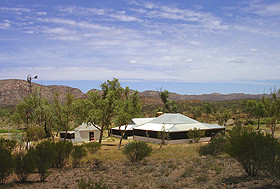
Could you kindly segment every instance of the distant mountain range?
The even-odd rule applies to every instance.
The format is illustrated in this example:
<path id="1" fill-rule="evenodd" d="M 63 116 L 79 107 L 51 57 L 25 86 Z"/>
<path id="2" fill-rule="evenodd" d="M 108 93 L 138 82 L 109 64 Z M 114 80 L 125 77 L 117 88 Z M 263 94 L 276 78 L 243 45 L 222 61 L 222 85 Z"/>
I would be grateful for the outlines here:
<path id="1" fill-rule="evenodd" d="M 14 79 L 9 79 L 5 80 L 0 80 L 0 107 L 14 107 L 19 101 L 23 100 L 24 97 L 28 96 L 30 89 L 28 82 L 24 80 Z M 224 101 L 244 99 L 259 98 L 264 95 L 257 95 L 238 93 L 226 94 L 212 93 L 214 94 L 192 95 L 182 95 L 170 92 L 170 98 L 176 101 L 190 100 L 194 99 L 204 101 Z M 61 96 L 61 100 L 64 101 L 64 97 L 69 91 L 76 99 L 81 98 L 86 98 L 86 94 L 84 94 L 81 90 L 67 86 L 53 85 L 46 86 L 35 83 L 32 83 L 31 91 L 36 88 L 40 91 L 40 95 L 51 102 L 53 94 L 57 91 Z M 142 99 L 144 104 L 155 103 L 159 103 L 159 92 L 153 91 L 148 90 L 148 91 L 139 92 L 140 99 Z M 89 91 L 101 91 L 97 89 L 93 89 Z"/>

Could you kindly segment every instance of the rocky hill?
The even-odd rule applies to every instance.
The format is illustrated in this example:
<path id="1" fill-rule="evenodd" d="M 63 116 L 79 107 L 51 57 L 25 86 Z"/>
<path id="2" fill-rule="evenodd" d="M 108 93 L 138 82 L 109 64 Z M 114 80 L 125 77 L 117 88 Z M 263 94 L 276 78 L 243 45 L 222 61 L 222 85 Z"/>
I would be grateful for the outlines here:
<path id="1" fill-rule="evenodd" d="M 27 81 L 15 79 L 10 79 L 6 80 L 0 80 L 0 107 L 7 107 L 14 106 L 25 97 L 29 95 L 28 94 L 30 89 L 29 85 Z M 204 101 L 220 101 L 233 100 L 244 99 L 259 98 L 263 95 L 255 95 L 239 93 L 227 94 L 223 94 L 215 93 L 211 94 L 195 95 L 182 95 L 174 93 L 170 93 L 170 98 L 176 101 L 188 100 L 192 100 L 194 99 Z M 34 83 L 32 83 L 31 91 L 32 90 L 38 89 L 42 97 L 45 98 L 51 102 L 52 101 L 52 97 L 56 90 L 61 96 L 61 101 L 63 98 L 69 91 L 76 99 L 81 98 L 85 98 L 87 94 L 83 94 L 79 89 L 66 86 L 52 85 L 46 86 Z M 139 93 L 140 97 L 143 101 L 144 104 L 149 104 L 160 103 L 159 92 L 155 91 L 145 91 Z M 93 89 L 89 91 L 96 91 L 101 92 L 101 90 Z"/>
<path id="2" fill-rule="evenodd" d="M 215 93 L 210 94 L 194 95 L 182 95 L 174 93 L 169 93 L 169 97 L 174 100 L 176 101 L 189 100 L 193 100 L 210 101 L 223 101 L 234 100 L 245 99 L 260 98 L 264 95 L 256 95 L 240 93 L 225 94 Z M 140 97 L 161 98 L 159 96 L 159 92 L 155 91 L 145 91 L 140 93 Z"/>
<path id="3" fill-rule="evenodd" d="M 0 80 L 0 106 L 3 107 L 8 107 L 15 106 L 19 101 L 23 100 L 23 98 L 28 96 L 30 89 L 29 84 L 27 81 L 15 79 L 11 79 L 7 80 Z M 66 86 L 62 86 L 54 85 L 46 86 L 34 83 L 33 82 L 31 86 L 31 90 L 39 89 L 38 90 L 40 91 L 40 95 L 44 98 L 50 101 L 52 101 L 53 94 L 57 91 L 60 95 L 62 101 L 64 100 L 64 96 L 69 92 L 76 98 L 74 99 L 81 98 L 85 98 L 85 94 L 82 93 L 79 89 Z"/>

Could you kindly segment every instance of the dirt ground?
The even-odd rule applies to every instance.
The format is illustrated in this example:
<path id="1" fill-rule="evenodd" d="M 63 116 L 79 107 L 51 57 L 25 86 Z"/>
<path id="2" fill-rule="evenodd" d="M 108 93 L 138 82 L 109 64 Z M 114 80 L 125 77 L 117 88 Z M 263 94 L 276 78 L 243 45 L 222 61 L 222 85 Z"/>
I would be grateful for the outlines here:
<path id="1" fill-rule="evenodd" d="M 28 183 L 19 183 L 17 180 L 16 175 L 11 176 L 9 179 L 1 188 L 78 188 L 78 179 L 90 180 L 93 182 L 97 182 L 101 180 L 102 183 L 113 189 L 122 188 L 208 188 L 280 188 L 270 181 L 261 176 L 255 178 L 247 177 L 245 173 L 234 159 L 226 157 L 210 158 L 212 157 L 190 157 L 179 159 L 181 160 L 170 158 L 164 160 L 160 159 L 157 160 L 148 158 L 147 160 L 140 164 L 132 164 L 126 160 L 115 160 L 103 162 L 99 160 L 85 163 L 78 168 L 67 167 L 60 169 L 51 169 L 51 173 L 45 182 L 38 182 L 39 178 L 38 174 L 31 175 Z"/>
<path id="2" fill-rule="evenodd" d="M 164 146 L 159 150 L 159 145 L 153 144 L 149 144 L 153 149 L 152 155 L 140 164 L 131 164 L 117 148 L 119 139 L 113 138 L 107 138 L 103 143 L 101 150 L 94 154 L 90 154 L 83 159 L 79 168 L 72 168 L 70 159 L 69 165 L 61 169 L 56 168 L 50 169 L 51 173 L 45 182 L 39 182 L 39 174 L 31 174 L 27 183 L 20 183 L 15 173 L 11 175 L 0 188 L 38 188 L 42 189 L 57 188 L 78 188 L 78 181 L 83 178 L 86 182 L 91 181 L 94 183 L 99 182 L 105 185 L 109 188 L 115 189 L 122 188 L 126 189 L 135 188 L 168 188 L 172 189 L 181 188 L 263 188 L 280 188 L 271 181 L 262 175 L 253 178 L 247 176 L 236 160 L 225 155 L 217 157 L 199 157 L 198 150 L 200 146 L 206 144 L 176 144 Z M 124 140 L 123 145 L 131 141 L 129 140 Z"/>

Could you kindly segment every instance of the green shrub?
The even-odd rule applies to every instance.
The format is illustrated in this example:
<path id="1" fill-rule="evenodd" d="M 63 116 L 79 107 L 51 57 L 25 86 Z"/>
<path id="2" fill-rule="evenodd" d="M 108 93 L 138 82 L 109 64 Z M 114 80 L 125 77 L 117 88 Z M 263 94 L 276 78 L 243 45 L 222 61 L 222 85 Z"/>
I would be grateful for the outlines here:
<path id="1" fill-rule="evenodd" d="M 193 139 L 195 143 L 198 143 L 201 138 L 205 136 L 205 131 L 195 128 L 192 130 L 191 128 L 188 132 L 187 135 L 189 139 Z"/>
<path id="2" fill-rule="evenodd" d="M 230 156 L 235 158 L 241 165 L 249 176 L 256 176 L 260 171 L 264 165 L 270 149 L 275 145 L 276 139 L 269 135 L 265 135 L 259 132 L 255 132 L 252 128 L 248 127 L 236 126 L 229 132 L 228 143 L 227 148 L 226 146 L 226 151 Z"/>
<path id="3" fill-rule="evenodd" d="M 29 128 L 26 132 L 26 136 L 28 141 L 37 141 L 44 138 L 45 136 L 45 132 L 43 128 L 41 127 L 32 127 L 34 128 Z"/>
<path id="4" fill-rule="evenodd" d="M 26 138 L 25 133 L 21 132 L 23 131 L 17 130 L 11 134 L 13 135 L 11 136 L 12 140 L 16 141 L 17 145 L 18 143 L 20 147 L 20 150 L 24 144 L 24 143 L 26 140 Z"/>
<path id="5" fill-rule="evenodd" d="M 54 143 L 49 141 L 43 141 L 36 146 L 34 150 L 30 151 L 34 157 L 35 162 L 35 166 L 38 171 L 40 175 L 40 179 L 41 181 L 45 181 L 45 180 L 49 175 L 48 169 L 52 166 L 54 159 L 55 154 L 54 151 Z"/>
<path id="6" fill-rule="evenodd" d="M 84 181 L 86 180 L 82 178 L 83 179 L 77 180 L 78 186 L 79 189 L 108 189 L 108 187 L 105 183 L 104 184 L 102 179 L 99 181 L 95 183 L 92 181 L 88 179 L 88 181 Z"/>
<path id="7" fill-rule="evenodd" d="M 74 146 L 74 149 L 72 153 L 71 154 L 72 158 L 73 156 L 73 167 L 75 167 L 79 166 L 81 159 L 87 155 L 86 148 L 85 150 L 84 146 L 80 145 L 82 146 Z"/>
<path id="8" fill-rule="evenodd" d="M 54 148 L 54 166 L 59 168 L 59 167 L 61 168 L 65 166 L 67 161 L 68 160 L 71 153 L 73 149 L 73 145 L 72 142 L 62 141 L 58 141 L 60 142 L 55 143 Z"/>
<path id="9" fill-rule="evenodd" d="M 0 138 L 0 148 L 3 148 L 8 150 L 11 151 L 15 148 L 16 144 L 16 141 L 12 140 L 4 139 L 5 138 Z"/>
<path id="10" fill-rule="evenodd" d="M 14 166 L 14 161 L 10 150 L 1 145 L 0 146 L 0 180 L 2 184 L 6 178 L 12 173 Z"/>
<path id="11" fill-rule="evenodd" d="M 192 176 L 193 172 L 194 171 L 188 168 L 186 169 L 185 170 L 181 176 L 182 178 L 186 178 Z"/>
<path id="12" fill-rule="evenodd" d="M 266 156 L 264 159 L 264 165 L 262 168 L 262 169 L 272 180 L 278 184 L 280 184 L 280 143 L 278 140 L 275 145 L 270 147 L 271 148 L 267 149 Z"/>
<path id="13" fill-rule="evenodd" d="M 129 161 L 139 163 L 146 157 L 150 156 L 152 152 L 152 147 L 148 146 L 146 142 L 140 141 L 134 141 L 125 145 L 122 151 L 123 154 L 125 154 Z"/>
<path id="14" fill-rule="evenodd" d="M 32 150 L 34 149 L 30 149 L 27 153 L 22 152 L 15 155 L 15 171 L 17 175 L 21 182 L 25 182 L 30 174 L 35 170 L 34 155 L 32 154 Z"/>
<path id="15" fill-rule="evenodd" d="M 89 152 L 92 154 L 96 152 L 101 149 L 101 144 L 97 142 L 88 142 L 90 143 L 85 143 L 83 144 L 84 146 L 88 151 Z"/>
<path id="16" fill-rule="evenodd" d="M 206 174 L 204 173 L 195 178 L 195 181 L 198 183 L 207 182 L 209 180 L 209 176 Z"/>
<path id="17" fill-rule="evenodd" d="M 200 147 L 199 150 L 199 154 L 202 155 L 211 155 L 215 156 L 224 153 L 225 149 L 224 151 L 227 141 L 226 137 L 219 133 L 215 138 L 211 139 L 210 143 L 209 143 L 206 145 Z"/>

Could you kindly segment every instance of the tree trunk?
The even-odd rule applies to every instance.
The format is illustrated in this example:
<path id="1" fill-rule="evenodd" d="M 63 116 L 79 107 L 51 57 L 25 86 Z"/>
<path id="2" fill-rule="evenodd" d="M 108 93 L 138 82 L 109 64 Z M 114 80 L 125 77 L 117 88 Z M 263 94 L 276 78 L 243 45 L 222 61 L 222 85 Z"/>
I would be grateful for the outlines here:
<path id="1" fill-rule="evenodd" d="M 260 124 L 260 118 L 258 118 L 258 125 L 257 130 L 259 130 Z"/>
<path id="2" fill-rule="evenodd" d="M 51 136 L 53 140 L 54 143 L 55 141 L 54 136 L 52 132 L 52 129 L 50 124 L 48 124 L 49 126 Z"/>
<path id="3" fill-rule="evenodd" d="M 272 131 L 272 137 L 274 137 L 275 130 L 276 128 L 277 120 L 276 118 Z"/>
<path id="4" fill-rule="evenodd" d="M 101 145 L 102 141 L 103 135 L 104 126 L 102 124 L 100 132 L 99 144 L 100 143 Z"/>
<path id="5" fill-rule="evenodd" d="M 109 128 L 112 126 L 108 126 L 108 134 L 107 137 L 110 137 L 110 129 Z"/>
<path id="6" fill-rule="evenodd" d="M 127 126 L 126 124 L 124 131 L 121 131 L 119 127 L 119 129 L 121 132 L 121 137 L 118 148 L 119 150 L 121 148 L 121 144 L 126 131 Z"/>

